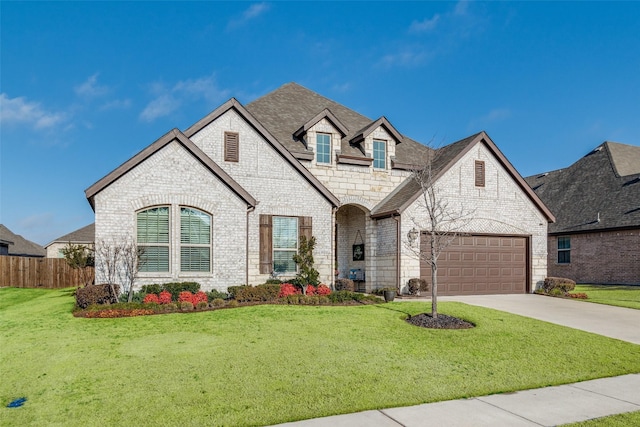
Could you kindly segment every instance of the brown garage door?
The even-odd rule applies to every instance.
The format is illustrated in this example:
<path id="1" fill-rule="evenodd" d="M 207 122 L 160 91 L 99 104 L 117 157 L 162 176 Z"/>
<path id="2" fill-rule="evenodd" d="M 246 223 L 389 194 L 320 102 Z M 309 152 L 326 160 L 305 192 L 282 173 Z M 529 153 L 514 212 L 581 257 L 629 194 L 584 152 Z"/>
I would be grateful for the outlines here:
<path id="1" fill-rule="evenodd" d="M 527 237 L 499 236 L 471 236 L 457 237 L 453 242 L 440 256 L 438 262 L 438 295 L 509 294 L 527 292 Z M 431 267 L 426 261 L 421 261 L 421 277 L 431 283 Z M 426 235 L 423 235 L 421 244 L 422 250 L 429 250 Z"/>

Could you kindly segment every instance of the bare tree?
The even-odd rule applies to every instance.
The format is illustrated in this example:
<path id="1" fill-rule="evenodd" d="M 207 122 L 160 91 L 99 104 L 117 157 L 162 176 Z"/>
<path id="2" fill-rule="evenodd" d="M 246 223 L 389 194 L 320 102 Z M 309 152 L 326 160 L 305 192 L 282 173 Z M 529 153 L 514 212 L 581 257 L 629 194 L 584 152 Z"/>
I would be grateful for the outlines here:
<path id="1" fill-rule="evenodd" d="M 133 296 L 133 286 L 142 265 L 142 256 L 144 253 L 144 248 L 140 247 L 134 239 L 129 237 L 123 243 L 121 248 L 120 257 L 122 268 L 120 269 L 123 284 L 128 293 L 128 302 L 132 302 Z"/>
<path id="2" fill-rule="evenodd" d="M 100 240 L 96 245 L 95 251 L 96 257 L 96 269 L 100 279 L 105 281 L 109 284 L 112 295 L 117 298 L 117 294 L 114 287 L 115 282 L 119 275 L 118 269 L 121 262 L 123 248 L 122 244 L 112 240 L 108 242 L 104 240 Z"/>
<path id="3" fill-rule="evenodd" d="M 429 155 L 427 160 L 423 166 L 412 171 L 411 177 L 419 188 L 420 193 L 415 210 L 410 218 L 414 226 L 409 238 L 405 243 L 405 247 L 417 258 L 429 264 L 431 268 L 431 280 L 432 314 L 433 318 L 437 318 L 437 299 L 438 285 L 437 281 L 438 261 L 441 254 L 462 232 L 471 220 L 474 210 L 467 209 L 461 198 L 459 203 L 443 195 L 443 188 L 437 183 L 438 161 L 438 152 L 434 150 Z M 426 234 L 427 250 L 421 250 L 420 239 L 420 234 Z"/>

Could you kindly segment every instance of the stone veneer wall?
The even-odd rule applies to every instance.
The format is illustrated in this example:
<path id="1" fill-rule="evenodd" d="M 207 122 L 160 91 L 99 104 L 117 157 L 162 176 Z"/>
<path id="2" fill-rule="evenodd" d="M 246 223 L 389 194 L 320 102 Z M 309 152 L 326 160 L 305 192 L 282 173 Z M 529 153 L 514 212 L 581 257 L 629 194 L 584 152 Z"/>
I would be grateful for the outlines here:
<path id="1" fill-rule="evenodd" d="M 135 286 L 152 283 L 165 283 L 175 281 L 198 281 L 205 290 L 213 289 L 226 290 L 227 286 L 245 284 L 246 245 L 245 247 L 247 205 L 234 193 L 179 144 L 175 141 L 163 148 L 95 196 L 96 245 L 122 242 L 127 239 L 136 239 L 136 212 L 142 209 L 155 206 L 170 205 L 170 271 L 166 273 L 140 273 Z M 179 206 L 187 206 L 202 210 L 212 215 L 212 271 L 208 273 L 180 273 L 180 233 Z M 105 281 L 96 267 L 96 284 Z"/>
<path id="2" fill-rule="evenodd" d="M 555 277 L 565 277 L 574 280 L 578 283 L 593 284 L 621 284 L 640 285 L 640 228 L 627 230 L 608 231 L 563 235 L 570 237 L 570 264 L 557 264 L 557 242 L 558 236 L 548 236 L 548 275 Z"/>
<path id="3" fill-rule="evenodd" d="M 332 283 L 334 278 L 332 253 L 333 243 L 333 217 L 331 204 L 298 172 L 279 154 L 234 110 L 230 110 L 190 138 L 197 145 L 258 201 L 256 208 L 249 216 L 249 284 L 257 285 L 264 282 L 269 278 L 269 274 L 259 274 L 259 214 L 290 216 L 309 216 L 313 218 L 312 233 L 316 238 L 317 244 L 314 251 L 315 265 L 320 274 L 320 280 L 325 283 Z M 224 162 L 224 131 L 239 132 L 239 162 Z M 237 217 L 235 221 L 244 222 L 244 217 Z"/>
<path id="4" fill-rule="evenodd" d="M 530 287 L 532 291 L 541 285 L 547 275 L 547 221 L 545 217 L 483 144 L 477 144 L 441 177 L 437 184 L 439 194 L 447 199 L 452 209 L 457 210 L 462 206 L 472 218 L 463 231 L 478 233 L 531 236 L 531 280 Z M 409 278 L 419 277 L 419 260 L 411 255 L 410 251 L 403 246 L 401 265 L 401 283 L 405 287 Z M 419 199 L 403 213 L 401 238 L 406 241 L 408 232 L 416 225 L 412 219 L 420 219 Z M 485 161 L 485 187 L 475 187 L 475 160 Z"/>

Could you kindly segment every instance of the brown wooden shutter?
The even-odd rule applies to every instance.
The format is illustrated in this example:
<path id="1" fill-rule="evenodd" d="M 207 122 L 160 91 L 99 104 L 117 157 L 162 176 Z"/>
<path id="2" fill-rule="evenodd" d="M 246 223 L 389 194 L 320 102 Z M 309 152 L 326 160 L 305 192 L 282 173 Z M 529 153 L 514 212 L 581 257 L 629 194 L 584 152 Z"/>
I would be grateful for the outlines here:
<path id="1" fill-rule="evenodd" d="M 224 160 L 231 162 L 239 162 L 239 134 L 231 132 L 224 132 Z"/>
<path id="2" fill-rule="evenodd" d="M 312 236 L 312 217 L 299 217 L 298 221 L 299 235 L 300 236 L 305 236 L 307 240 L 308 241 Z"/>
<path id="3" fill-rule="evenodd" d="M 485 162 L 483 161 L 476 160 L 475 163 L 475 186 L 480 187 L 484 187 L 485 185 Z"/>
<path id="4" fill-rule="evenodd" d="M 270 274 L 273 268 L 272 243 L 272 215 L 260 215 L 259 218 L 260 223 L 259 230 L 259 247 L 260 253 L 259 257 L 260 263 L 260 274 Z"/>

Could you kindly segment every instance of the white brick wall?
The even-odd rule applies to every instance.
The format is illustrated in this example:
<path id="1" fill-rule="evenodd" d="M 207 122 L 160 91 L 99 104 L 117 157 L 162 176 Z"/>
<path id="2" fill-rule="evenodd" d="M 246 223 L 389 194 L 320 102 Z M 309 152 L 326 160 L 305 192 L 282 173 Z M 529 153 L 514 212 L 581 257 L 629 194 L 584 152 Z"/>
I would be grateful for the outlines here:
<path id="1" fill-rule="evenodd" d="M 95 197 L 96 243 L 103 241 L 116 243 L 136 235 L 136 210 L 158 205 L 171 205 L 170 230 L 170 271 L 166 273 L 140 273 L 136 285 L 177 281 L 198 281 L 203 289 L 215 289 L 224 290 L 227 286 L 243 284 L 245 280 L 246 249 L 245 245 L 247 205 L 240 198 L 176 142 L 172 142 L 99 193 Z M 212 271 L 208 273 L 180 273 L 179 220 L 179 206 L 195 207 L 212 215 Z M 105 280 L 96 268 L 96 284 Z"/>
<path id="2" fill-rule="evenodd" d="M 547 221 L 545 217 L 483 144 L 479 144 L 474 147 L 438 181 L 437 189 L 441 197 L 448 200 L 452 210 L 458 210 L 462 207 L 471 214 L 472 219 L 462 231 L 472 233 L 524 235 L 531 236 L 531 252 L 532 270 L 530 287 L 532 291 L 541 285 L 546 275 L 547 265 Z M 405 286 L 408 279 L 419 276 L 419 263 L 403 245 L 401 265 L 401 283 Z M 416 225 L 412 218 L 420 218 L 419 199 L 403 213 L 401 238 L 406 242 L 408 232 Z M 485 187 L 475 187 L 475 160 L 485 161 Z"/>
<path id="3" fill-rule="evenodd" d="M 313 234 L 318 242 L 314 251 L 315 267 L 320 272 L 320 280 L 325 283 L 332 283 L 333 275 L 333 229 L 332 206 L 316 189 L 279 154 L 241 117 L 234 110 L 230 110 L 189 139 L 197 145 L 253 196 L 259 203 L 249 217 L 249 283 L 254 285 L 264 283 L 269 276 L 259 272 L 259 215 L 264 214 L 288 216 L 313 216 Z M 239 132 L 239 162 L 224 162 L 223 151 L 224 144 L 223 138 L 225 131 Z"/>

